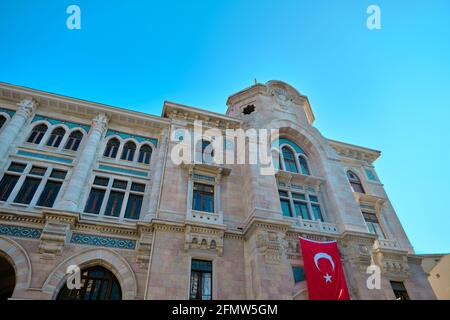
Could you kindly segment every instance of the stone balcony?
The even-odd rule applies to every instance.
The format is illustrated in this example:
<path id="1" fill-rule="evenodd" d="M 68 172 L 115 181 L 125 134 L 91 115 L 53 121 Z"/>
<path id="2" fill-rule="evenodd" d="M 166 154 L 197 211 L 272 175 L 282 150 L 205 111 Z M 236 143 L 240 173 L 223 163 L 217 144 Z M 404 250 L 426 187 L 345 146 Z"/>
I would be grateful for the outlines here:
<path id="1" fill-rule="evenodd" d="M 327 222 L 323 222 L 319 220 L 305 220 L 300 217 L 296 217 L 298 218 L 285 218 L 287 219 L 291 221 L 292 221 L 293 225 L 294 228 L 298 228 L 302 231 L 317 233 L 333 234 L 334 235 L 339 234 L 339 232 L 336 224 Z"/>
<path id="2" fill-rule="evenodd" d="M 405 251 L 405 249 L 401 248 L 400 245 L 397 240 L 387 239 L 376 239 L 373 247 L 374 251 Z"/>
<path id="3" fill-rule="evenodd" d="M 190 210 L 187 216 L 187 220 L 197 222 L 204 223 L 208 224 L 223 225 L 223 214 L 221 213 L 213 213 L 200 211 Z"/>

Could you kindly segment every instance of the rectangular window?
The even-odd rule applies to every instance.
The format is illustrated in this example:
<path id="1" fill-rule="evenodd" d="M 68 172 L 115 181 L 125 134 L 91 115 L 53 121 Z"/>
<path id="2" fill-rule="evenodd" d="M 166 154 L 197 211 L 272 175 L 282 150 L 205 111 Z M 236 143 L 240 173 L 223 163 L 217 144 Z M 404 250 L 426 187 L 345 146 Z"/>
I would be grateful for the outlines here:
<path id="1" fill-rule="evenodd" d="M 325 221 L 323 219 L 323 218 L 321 210 L 319 205 L 313 204 L 312 203 L 311 207 L 314 219 L 315 220 Z"/>
<path id="2" fill-rule="evenodd" d="M 303 267 L 296 266 L 292 266 L 292 269 L 294 277 L 294 282 L 297 283 L 301 282 L 306 280 L 305 272 Z"/>
<path id="3" fill-rule="evenodd" d="M 212 261 L 192 260 L 191 269 L 190 300 L 212 300 Z"/>
<path id="4" fill-rule="evenodd" d="M 376 235 L 381 239 L 385 239 L 385 235 L 383 231 L 379 222 L 376 214 L 372 213 L 363 212 L 363 215 L 366 222 L 368 228 L 371 233 Z"/>
<path id="5" fill-rule="evenodd" d="M 125 218 L 138 220 L 139 218 L 142 205 L 142 201 L 143 199 L 142 195 L 132 194 L 130 194 L 128 200 L 127 206 L 125 214 Z"/>
<path id="6" fill-rule="evenodd" d="M 283 214 L 283 216 L 290 217 L 292 217 L 292 214 L 290 206 L 289 200 L 280 199 L 281 206 Z"/>
<path id="7" fill-rule="evenodd" d="M 29 204 L 32 200 L 41 181 L 41 179 L 35 178 L 27 177 L 21 188 L 14 201 L 15 203 Z"/>
<path id="8" fill-rule="evenodd" d="M 394 292 L 395 296 L 397 300 L 410 300 L 409 296 L 403 282 L 391 281 L 391 286 Z"/>
<path id="9" fill-rule="evenodd" d="M 98 214 L 100 213 L 100 209 L 105 195 L 105 190 L 98 189 L 94 188 L 92 188 L 87 201 L 84 211 L 88 213 Z"/>
<path id="10" fill-rule="evenodd" d="M 42 192 L 37 203 L 38 206 L 49 207 L 53 207 L 54 202 L 55 202 L 57 196 L 62 185 L 62 182 L 48 180 L 46 184 L 43 191 Z"/>
<path id="11" fill-rule="evenodd" d="M 0 200 L 3 201 L 7 201 L 18 180 L 19 180 L 19 176 L 5 174 L 2 179 L 0 183 Z"/>
<path id="12" fill-rule="evenodd" d="M 304 194 L 292 193 L 292 195 L 293 199 L 304 200 L 306 201 L 306 198 Z"/>
<path id="13" fill-rule="evenodd" d="M 296 216 L 306 220 L 310 220 L 310 218 L 308 210 L 307 203 L 294 201 L 294 204 Z"/>
<path id="14" fill-rule="evenodd" d="M 105 213 L 106 216 L 110 216 L 119 217 L 120 215 L 121 210 L 124 197 L 124 193 L 122 192 L 115 191 L 111 191 L 109 197 Z"/>
<path id="15" fill-rule="evenodd" d="M 22 173 L 26 167 L 26 165 L 24 164 L 17 163 L 13 162 L 8 169 L 8 171 L 15 172 L 17 172 Z"/>
<path id="16" fill-rule="evenodd" d="M 209 185 L 194 183 L 193 194 L 193 210 L 199 211 L 210 212 L 214 212 L 214 187 Z"/>
<path id="17" fill-rule="evenodd" d="M 93 185 L 94 184 L 100 186 L 107 186 L 109 182 L 109 178 L 97 177 L 95 177 Z"/>

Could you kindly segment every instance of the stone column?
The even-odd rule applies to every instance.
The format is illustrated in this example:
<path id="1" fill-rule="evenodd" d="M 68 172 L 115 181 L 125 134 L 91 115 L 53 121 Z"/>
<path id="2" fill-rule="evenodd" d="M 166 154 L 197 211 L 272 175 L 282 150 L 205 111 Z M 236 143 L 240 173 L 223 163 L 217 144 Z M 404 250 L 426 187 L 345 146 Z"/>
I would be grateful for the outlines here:
<path id="1" fill-rule="evenodd" d="M 159 147 L 157 151 L 157 156 L 154 167 L 152 169 L 152 179 L 151 186 L 149 203 L 148 212 L 144 215 L 143 220 L 148 221 L 157 216 L 156 215 L 159 199 L 161 188 L 162 181 L 162 177 L 165 166 L 166 157 L 168 142 L 168 132 L 166 128 L 162 132 L 161 137 L 159 143 Z"/>
<path id="2" fill-rule="evenodd" d="M 74 168 L 71 176 L 62 198 L 56 205 L 56 209 L 74 212 L 78 212 L 80 198 L 83 191 L 86 187 L 87 181 L 97 157 L 97 152 L 101 142 L 104 133 L 107 128 L 108 122 L 108 117 L 103 113 L 96 116 L 93 120 L 93 124 L 90 131 L 83 149 Z"/>
<path id="3" fill-rule="evenodd" d="M 29 119 L 33 116 L 36 110 L 37 106 L 37 102 L 33 99 L 26 99 L 18 103 L 19 108 L 11 119 L 6 125 L 0 134 L 0 168 L 3 168 L 8 159 L 8 153 L 10 149 L 11 145 L 13 145 L 20 132 L 26 124 Z"/>

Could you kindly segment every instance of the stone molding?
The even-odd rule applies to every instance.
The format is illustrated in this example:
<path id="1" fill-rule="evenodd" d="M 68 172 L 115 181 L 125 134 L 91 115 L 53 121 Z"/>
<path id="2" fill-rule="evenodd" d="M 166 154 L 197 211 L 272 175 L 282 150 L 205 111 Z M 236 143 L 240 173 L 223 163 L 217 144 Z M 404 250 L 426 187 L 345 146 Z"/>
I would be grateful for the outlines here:
<path id="1" fill-rule="evenodd" d="M 19 244 L 15 241 L 9 238 L 0 235 L 0 255 L 2 255 L 11 263 L 15 270 L 16 278 L 16 282 L 14 291 L 12 296 L 13 298 L 19 294 L 19 292 L 23 292 L 30 287 L 32 276 L 32 271 L 31 262 L 25 249 Z"/>
<path id="2" fill-rule="evenodd" d="M 214 228 L 188 224 L 185 228 L 185 239 L 184 250 L 188 251 L 191 249 L 196 249 L 205 250 L 211 252 L 215 252 L 219 256 L 223 255 L 224 242 L 223 244 L 224 234 L 224 229 Z"/>
<path id="3" fill-rule="evenodd" d="M 66 273 L 67 267 L 71 265 L 76 265 L 83 269 L 94 265 L 102 265 L 109 269 L 116 277 L 121 285 L 122 293 L 122 299 L 127 300 L 137 299 L 137 283 L 135 275 L 131 267 L 126 260 L 126 259 L 112 249 L 100 248 L 93 248 L 80 253 L 75 254 L 67 258 L 56 267 L 53 270 L 47 278 L 42 288 L 42 292 L 46 295 L 47 299 L 55 299 L 58 292 L 65 283 Z"/>

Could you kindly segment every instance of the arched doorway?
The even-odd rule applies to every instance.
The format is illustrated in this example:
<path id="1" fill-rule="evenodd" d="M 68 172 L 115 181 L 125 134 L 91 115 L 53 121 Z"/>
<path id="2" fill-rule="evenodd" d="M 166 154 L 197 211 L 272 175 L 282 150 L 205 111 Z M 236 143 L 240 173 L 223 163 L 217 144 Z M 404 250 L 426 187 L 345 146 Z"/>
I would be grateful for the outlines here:
<path id="1" fill-rule="evenodd" d="M 112 272 L 101 266 L 95 266 L 81 270 L 81 289 L 68 289 L 66 284 L 64 284 L 57 296 L 56 300 L 121 300 L 122 296 L 121 289 L 119 282 Z"/>
<path id="2" fill-rule="evenodd" d="M 15 271 L 13 266 L 5 258 L 0 256 L 0 301 L 9 299 L 12 295 L 15 287 L 16 281 Z"/>

